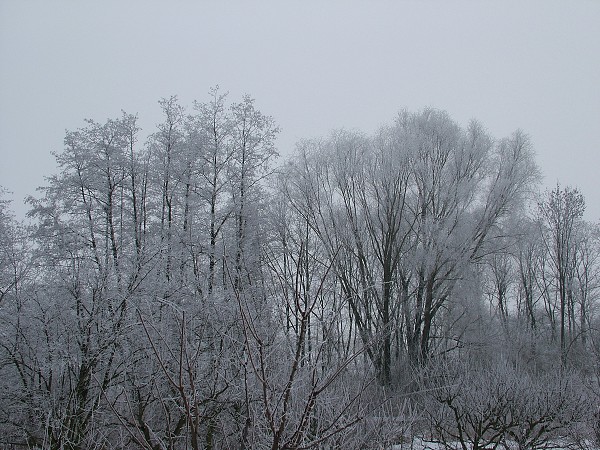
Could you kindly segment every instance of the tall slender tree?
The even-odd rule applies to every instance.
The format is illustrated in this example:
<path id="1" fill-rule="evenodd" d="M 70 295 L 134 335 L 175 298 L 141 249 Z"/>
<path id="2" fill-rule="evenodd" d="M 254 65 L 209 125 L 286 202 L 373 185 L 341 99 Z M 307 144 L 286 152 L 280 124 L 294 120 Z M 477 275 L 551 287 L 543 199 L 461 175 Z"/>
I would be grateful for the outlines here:
<path id="1" fill-rule="evenodd" d="M 566 187 L 562 188 L 557 184 L 556 188 L 546 193 L 545 198 L 539 204 L 539 211 L 543 222 L 546 248 L 551 259 L 557 286 L 559 300 L 560 340 L 561 358 L 565 362 L 567 346 L 567 330 L 573 315 L 572 307 L 574 266 L 576 262 L 576 253 L 575 249 L 576 237 L 585 209 L 585 201 L 583 195 L 575 188 Z"/>

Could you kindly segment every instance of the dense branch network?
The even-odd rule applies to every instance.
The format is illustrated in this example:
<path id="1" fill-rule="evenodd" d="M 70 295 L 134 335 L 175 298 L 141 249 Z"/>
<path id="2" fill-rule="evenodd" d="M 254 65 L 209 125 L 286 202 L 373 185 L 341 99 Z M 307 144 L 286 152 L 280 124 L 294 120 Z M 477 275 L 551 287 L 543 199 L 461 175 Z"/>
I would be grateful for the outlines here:
<path id="1" fill-rule="evenodd" d="M 210 90 L 207 100 L 187 109 L 174 97 L 159 100 L 163 121 L 143 140 L 137 116 L 125 113 L 104 123 L 88 120 L 81 129 L 66 132 L 63 151 L 55 153 L 58 169 L 30 202 L 29 225 L 21 224 L 10 214 L 8 201 L 0 201 L 0 447 L 54 449 L 115 448 L 171 449 L 260 448 L 380 448 L 416 442 L 417 438 L 450 448 L 488 448 L 502 444 L 530 448 L 548 446 L 552 439 L 591 442 L 594 429 L 600 434 L 600 417 L 586 413 L 600 397 L 598 365 L 600 358 L 597 305 L 600 271 L 598 227 L 583 220 L 584 197 L 577 189 L 561 186 L 536 196 L 538 174 L 530 141 L 522 131 L 494 140 L 477 121 L 463 128 L 442 111 L 403 112 L 372 135 L 339 130 L 319 140 L 302 140 L 283 163 L 277 163 L 277 125 L 248 95 L 234 103 L 217 87 Z"/>

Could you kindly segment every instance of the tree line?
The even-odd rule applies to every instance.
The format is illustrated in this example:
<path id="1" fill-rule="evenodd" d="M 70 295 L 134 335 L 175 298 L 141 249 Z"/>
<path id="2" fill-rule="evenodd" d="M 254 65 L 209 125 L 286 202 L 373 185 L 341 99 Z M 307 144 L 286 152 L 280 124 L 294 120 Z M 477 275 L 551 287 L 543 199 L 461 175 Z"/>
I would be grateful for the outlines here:
<path id="1" fill-rule="evenodd" d="M 231 103 L 227 94 L 214 87 L 205 100 L 185 109 L 175 96 L 159 100 L 163 120 L 143 141 L 137 115 L 125 113 L 101 123 L 88 119 L 80 129 L 66 132 L 63 150 L 54 153 L 58 169 L 29 201 L 29 223 L 16 221 L 6 200 L 0 203 L 0 441 L 5 448 L 73 449 L 366 448 L 410 444 L 417 438 L 450 447 L 483 448 L 513 441 L 521 448 L 540 448 L 555 439 L 588 446 L 600 430 L 596 406 L 600 398 L 600 338 L 597 315 L 600 274 L 598 225 L 584 221 L 585 199 L 576 188 L 561 186 L 539 193 L 540 175 L 530 140 L 522 130 L 496 140 L 476 120 L 462 127 L 441 110 L 401 111 L 393 121 L 372 134 L 338 130 L 323 138 L 299 141 L 294 152 L 280 163 L 275 143 L 279 129 L 273 117 L 263 114 L 249 95 Z"/>

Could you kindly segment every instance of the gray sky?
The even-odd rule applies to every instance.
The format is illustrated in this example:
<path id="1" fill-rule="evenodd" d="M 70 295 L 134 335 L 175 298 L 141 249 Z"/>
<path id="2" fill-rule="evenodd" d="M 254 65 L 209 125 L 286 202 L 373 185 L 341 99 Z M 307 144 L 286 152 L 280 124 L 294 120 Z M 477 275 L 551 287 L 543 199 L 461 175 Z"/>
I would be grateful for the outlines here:
<path id="1" fill-rule="evenodd" d="M 85 117 L 100 121 L 120 115 L 120 110 L 139 114 L 145 135 L 161 120 L 157 99 L 176 94 L 184 105 L 206 100 L 209 87 L 219 84 L 236 101 L 245 93 L 253 95 L 261 112 L 274 116 L 282 130 L 278 145 L 282 154 L 289 152 L 299 138 L 322 136 L 338 126 L 370 132 L 392 119 L 400 109 L 419 110 L 427 106 L 443 109 L 464 126 L 472 117 L 481 121 L 495 138 L 505 137 L 519 127 L 532 137 L 546 187 L 557 183 L 579 187 L 587 198 L 587 220 L 600 220 L 600 183 L 597 176 L 600 158 L 600 1 L 360 1 L 227 1 L 156 1 L 0 1 L 0 184 L 13 192 L 14 208 L 20 217 L 26 209 L 20 202 L 56 170 L 50 151 L 61 150 L 65 130 L 83 126 Z"/>

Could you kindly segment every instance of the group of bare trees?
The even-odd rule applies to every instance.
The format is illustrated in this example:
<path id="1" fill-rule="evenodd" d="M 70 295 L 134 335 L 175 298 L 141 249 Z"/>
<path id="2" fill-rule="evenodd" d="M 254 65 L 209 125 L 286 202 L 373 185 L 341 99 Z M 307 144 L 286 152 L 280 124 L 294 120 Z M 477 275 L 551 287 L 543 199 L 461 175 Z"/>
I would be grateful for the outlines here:
<path id="1" fill-rule="evenodd" d="M 596 310 L 599 281 L 598 229 L 583 220 L 584 198 L 576 189 L 559 187 L 536 198 L 537 169 L 529 140 L 521 131 L 496 141 L 476 121 L 463 129 L 441 111 L 404 112 L 373 135 L 338 130 L 326 138 L 299 142 L 294 154 L 276 166 L 276 121 L 259 111 L 249 96 L 234 104 L 215 87 L 206 101 L 186 110 L 175 97 L 160 100 L 163 122 L 142 142 L 136 116 L 128 114 L 66 133 L 63 150 L 55 154 L 59 170 L 30 202 L 29 225 L 18 224 L 3 201 L 0 216 L 0 446 L 51 449 L 116 448 L 174 449 L 185 448 L 360 448 L 406 442 L 418 434 L 446 445 L 500 442 L 498 436 L 535 446 L 552 430 L 563 432 L 572 403 L 597 402 L 600 352 Z M 544 383 L 555 387 L 566 412 L 546 413 L 525 435 L 515 407 L 526 417 L 545 394 Z M 473 408 L 488 408 L 489 426 L 470 424 Z M 495 394 L 513 409 L 501 419 L 491 404 Z M 546 370 L 556 364 L 569 373 L 566 382 Z M 540 394 L 526 402 L 528 386 Z M 578 409 L 572 421 L 585 422 Z M 511 386 L 511 376 L 523 382 Z"/>
<path id="2" fill-rule="evenodd" d="M 537 173 L 526 136 L 518 132 L 496 144 L 475 121 L 465 130 L 454 124 L 444 112 L 426 110 L 418 114 L 402 113 L 393 125 L 383 128 L 374 138 L 342 132 L 323 142 L 305 142 L 300 147 L 300 154 L 291 164 L 287 177 L 289 198 L 326 250 L 350 313 L 349 322 L 365 345 L 369 344 L 367 352 L 382 384 L 390 384 L 393 361 L 408 359 L 413 364 L 425 361 L 432 353 L 446 350 L 457 341 L 456 329 L 444 329 L 445 320 L 458 306 L 457 284 L 473 277 L 473 271 L 486 255 L 499 251 L 511 212 L 520 206 Z"/>

